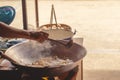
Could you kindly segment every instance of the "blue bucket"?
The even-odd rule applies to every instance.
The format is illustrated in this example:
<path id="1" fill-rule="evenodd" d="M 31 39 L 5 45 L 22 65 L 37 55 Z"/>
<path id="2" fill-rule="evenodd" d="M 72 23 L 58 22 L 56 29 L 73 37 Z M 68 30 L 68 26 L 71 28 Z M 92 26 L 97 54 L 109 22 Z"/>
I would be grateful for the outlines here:
<path id="1" fill-rule="evenodd" d="M 15 16 L 15 9 L 11 6 L 3 6 L 1 7 L 0 8 L 0 21 L 5 23 L 9 25 L 13 20 Z"/>

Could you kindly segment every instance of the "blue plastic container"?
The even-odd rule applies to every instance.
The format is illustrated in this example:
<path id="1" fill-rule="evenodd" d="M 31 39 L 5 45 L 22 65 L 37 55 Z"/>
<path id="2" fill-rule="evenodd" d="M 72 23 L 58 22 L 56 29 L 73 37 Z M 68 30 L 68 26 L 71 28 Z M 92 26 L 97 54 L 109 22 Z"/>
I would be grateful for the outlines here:
<path id="1" fill-rule="evenodd" d="M 1 7 L 0 8 L 0 21 L 5 23 L 9 25 L 13 20 L 15 16 L 15 12 L 16 13 L 14 8 L 11 6 L 3 6 Z"/>

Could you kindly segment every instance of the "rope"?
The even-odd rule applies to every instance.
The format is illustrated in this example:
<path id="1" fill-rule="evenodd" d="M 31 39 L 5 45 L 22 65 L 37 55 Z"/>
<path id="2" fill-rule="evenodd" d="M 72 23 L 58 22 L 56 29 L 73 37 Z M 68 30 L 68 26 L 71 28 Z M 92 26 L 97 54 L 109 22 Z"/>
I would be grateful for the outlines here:
<path id="1" fill-rule="evenodd" d="M 54 6 L 53 4 L 52 6 L 51 13 L 50 24 L 53 24 L 53 18 L 54 16 L 56 26 L 57 28 L 57 20 L 55 11 Z M 52 25 L 51 26 L 52 28 Z"/>

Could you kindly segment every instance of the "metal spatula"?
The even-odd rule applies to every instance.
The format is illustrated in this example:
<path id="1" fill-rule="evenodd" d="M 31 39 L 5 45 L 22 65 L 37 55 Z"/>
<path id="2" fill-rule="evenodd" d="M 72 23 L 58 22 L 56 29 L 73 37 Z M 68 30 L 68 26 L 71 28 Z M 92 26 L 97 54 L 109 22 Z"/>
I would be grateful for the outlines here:
<path id="1" fill-rule="evenodd" d="M 62 42 L 58 40 L 51 39 L 49 38 L 48 40 L 56 42 L 63 45 L 67 48 L 70 48 L 73 44 L 73 40 L 69 40 L 69 42 L 65 43 Z"/>

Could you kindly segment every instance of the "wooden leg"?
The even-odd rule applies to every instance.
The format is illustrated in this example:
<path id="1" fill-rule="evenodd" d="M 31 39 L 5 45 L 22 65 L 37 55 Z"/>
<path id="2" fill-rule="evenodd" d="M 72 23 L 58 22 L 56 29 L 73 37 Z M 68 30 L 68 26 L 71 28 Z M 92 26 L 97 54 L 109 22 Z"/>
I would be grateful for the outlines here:
<path id="1" fill-rule="evenodd" d="M 83 80 L 83 60 L 81 60 L 81 80 Z"/>

